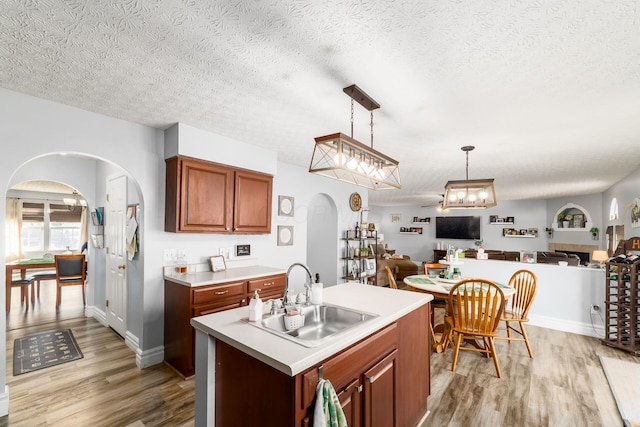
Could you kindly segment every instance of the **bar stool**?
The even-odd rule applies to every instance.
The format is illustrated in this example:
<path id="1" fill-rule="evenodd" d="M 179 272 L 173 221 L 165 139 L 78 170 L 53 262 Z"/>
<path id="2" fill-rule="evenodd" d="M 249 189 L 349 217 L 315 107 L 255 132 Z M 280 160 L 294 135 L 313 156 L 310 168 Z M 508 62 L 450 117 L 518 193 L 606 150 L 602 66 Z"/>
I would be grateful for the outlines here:
<path id="1" fill-rule="evenodd" d="M 16 279 L 11 281 L 11 287 L 21 287 L 21 302 L 25 302 L 25 307 L 28 311 L 29 305 L 29 286 L 34 284 L 34 277 L 30 276 L 25 276 L 24 278 Z M 9 303 L 8 306 L 8 310 L 9 312 Z"/>

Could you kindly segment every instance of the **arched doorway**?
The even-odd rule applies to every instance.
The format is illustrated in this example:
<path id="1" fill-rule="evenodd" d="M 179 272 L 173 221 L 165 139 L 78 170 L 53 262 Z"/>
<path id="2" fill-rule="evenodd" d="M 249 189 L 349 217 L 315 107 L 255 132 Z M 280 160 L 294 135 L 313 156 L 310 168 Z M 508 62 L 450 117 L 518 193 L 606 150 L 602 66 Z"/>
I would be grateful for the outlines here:
<path id="1" fill-rule="evenodd" d="M 138 211 L 142 211 L 142 196 L 139 186 L 123 168 L 91 155 L 76 153 L 72 155 L 51 154 L 43 155 L 26 162 L 15 170 L 9 182 L 6 195 L 9 195 L 9 189 L 21 182 L 34 181 L 63 183 L 75 189 L 86 203 L 89 212 L 105 205 L 107 189 L 107 177 L 116 175 L 127 176 L 126 200 L 128 204 L 138 207 Z M 91 234 L 103 234 L 102 227 L 89 222 L 88 231 L 89 236 L 87 254 L 89 265 L 87 281 L 87 302 L 80 314 L 94 318 L 104 325 L 108 325 L 105 306 L 107 297 L 106 256 L 104 246 L 96 245 L 92 242 Z M 128 303 L 126 309 L 127 313 L 132 313 L 129 321 L 140 322 L 139 315 L 142 304 L 142 290 L 135 287 L 128 287 L 126 291 Z M 129 263 L 126 273 L 130 282 L 135 283 L 144 281 L 143 254 L 138 252 Z M 138 221 L 143 220 L 139 214 Z M 60 310 L 66 309 L 62 304 Z M 12 326 L 8 323 L 8 329 Z M 142 237 L 139 232 L 138 237 Z"/>
<path id="2" fill-rule="evenodd" d="M 316 272 L 320 274 L 321 282 L 326 286 L 332 286 L 338 284 L 338 272 L 336 268 L 338 256 L 338 247 L 337 243 L 338 233 L 338 223 L 337 208 L 335 203 L 331 197 L 325 194 L 317 194 L 312 199 L 309 205 L 307 224 L 307 264 L 312 272 Z"/>

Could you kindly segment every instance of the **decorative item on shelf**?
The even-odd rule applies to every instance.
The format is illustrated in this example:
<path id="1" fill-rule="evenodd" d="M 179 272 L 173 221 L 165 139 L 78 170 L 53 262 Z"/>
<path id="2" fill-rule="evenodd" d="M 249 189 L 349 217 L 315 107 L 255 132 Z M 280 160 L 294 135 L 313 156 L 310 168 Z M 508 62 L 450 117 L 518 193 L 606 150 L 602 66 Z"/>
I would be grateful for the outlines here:
<path id="1" fill-rule="evenodd" d="M 526 238 L 538 237 L 538 228 L 521 229 L 507 228 L 503 228 L 503 236 L 506 237 L 528 237 Z"/>
<path id="2" fill-rule="evenodd" d="M 390 220 L 392 224 L 397 224 L 401 222 L 401 214 L 390 214 Z"/>
<path id="3" fill-rule="evenodd" d="M 445 192 L 443 204 L 443 208 L 488 208 L 496 205 L 497 203 L 494 185 L 494 179 L 481 179 L 469 180 L 468 175 L 468 160 L 469 152 L 474 150 L 475 146 L 464 146 L 460 149 L 466 153 L 466 180 L 448 181 L 445 186 Z"/>
<path id="4" fill-rule="evenodd" d="M 565 214 L 562 212 L 557 215 L 557 224 L 558 228 L 563 228 L 563 224 L 565 219 Z"/>
<path id="5" fill-rule="evenodd" d="M 548 238 L 553 238 L 553 230 L 554 232 L 553 228 L 547 227 L 545 229 L 546 234 L 547 233 Z"/>
<path id="6" fill-rule="evenodd" d="M 474 244 L 477 248 L 482 246 L 483 244 L 483 240 L 481 239 L 476 239 L 475 241 L 474 239 Z"/>
<path id="7" fill-rule="evenodd" d="M 590 230 L 589 230 L 592 235 L 593 240 L 598 240 L 599 236 L 599 229 L 596 227 L 591 227 Z"/>
<path id="8" fill-rule="evenodd" d="M 420 218 L 414 215 L 412 223 L 430 223 L 430 217 Z"/>
<path id="9" fill-rule="evenodd" d="M 565 214 L 563 222 L 563 228 L 570 228 L 572 225 L 573 215 L 571 214 Z"/>
<path id="10" fill-rule="evenodd" d="M 401 188 L 399 169 L 399 162 L 373 148 L 373 111 L 381 106 L 355 84 L 342 89 L 351 99 L 351 136 L 337 133 L 315 138 L 315 145 L 310 165 L 309 172 L 375 190 L 382 189 Z M 353 138 L 354 110 L 354 100 L 370 112 L 370 126 L 371 140 L 370 147 L 358 141 Z"/>

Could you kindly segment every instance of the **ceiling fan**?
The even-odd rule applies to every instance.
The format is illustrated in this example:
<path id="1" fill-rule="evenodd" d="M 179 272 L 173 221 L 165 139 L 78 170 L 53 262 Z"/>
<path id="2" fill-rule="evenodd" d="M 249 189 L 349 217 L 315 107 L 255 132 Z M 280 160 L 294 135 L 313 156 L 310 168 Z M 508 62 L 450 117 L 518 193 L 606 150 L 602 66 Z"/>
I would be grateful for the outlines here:
<path id="1" fill-rule="evenodd" d="M 438 194 L 428 195 L 425 197 L 428 199 L 436 199 L 434 200 L 430 204 L 422 205 L 421 206 L 421 207 L 426 208 L 439 206 L 439 209 L 442 210 L 442 206 L 444 202 L 444 196 L 443 192 Z"/>

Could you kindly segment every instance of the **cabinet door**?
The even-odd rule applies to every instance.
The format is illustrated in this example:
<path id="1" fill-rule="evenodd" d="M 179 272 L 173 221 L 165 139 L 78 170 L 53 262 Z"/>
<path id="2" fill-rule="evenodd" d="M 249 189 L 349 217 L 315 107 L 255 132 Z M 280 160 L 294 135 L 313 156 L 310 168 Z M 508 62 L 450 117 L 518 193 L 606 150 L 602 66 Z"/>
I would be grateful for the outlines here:
<path id="1" fill-rule="evenodd" d="M 237 171 L 235 174 L 235 189 L 234 226 L 233 231 L 240 233 L 249 233 L 258 234 L 271 232 L 272 184 L 272 176 L 246 171 Z"/>
<path id="2" fill-rule="evenodd" d="M 180 218 L 179 231 L 202 232 L 231 232 L 233 201 L 233 179 L 234 173 L 232 169 L 223 166 L 191 159 L 182 159 L 181 166 L 180 210 L 179 214 Z"/>
<path id="3" fill-rule="evenodd" d="M 396 362 L 397 350 L 395 350 L 363 374 L 364 388 L 364 406 L 363 411 L 365 427 L 388 427 L 396 425 L 395 395 L 396 371 Z"/>
<path id="4" fill-rule="evenodd" d="M 361 404 L 362 388 L 361 382 L 358 378 L 354 382 L 336 392 L 346 419 L 348 426 L 353 427 L 361 426 L 362 420 L 362 402 Z"/>

